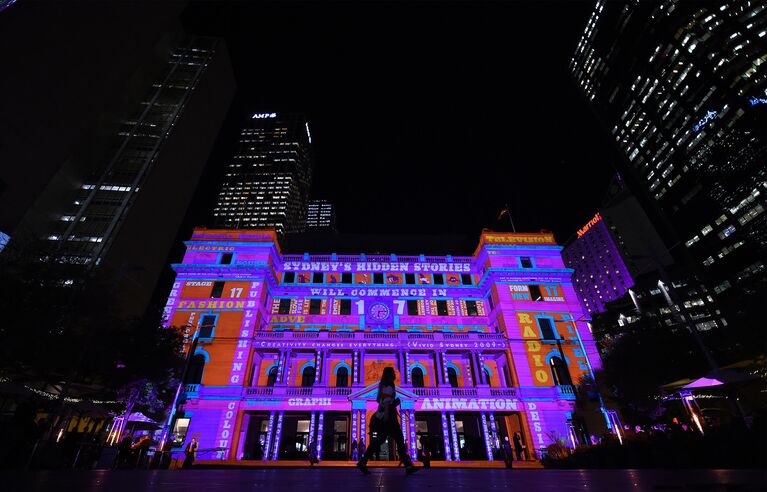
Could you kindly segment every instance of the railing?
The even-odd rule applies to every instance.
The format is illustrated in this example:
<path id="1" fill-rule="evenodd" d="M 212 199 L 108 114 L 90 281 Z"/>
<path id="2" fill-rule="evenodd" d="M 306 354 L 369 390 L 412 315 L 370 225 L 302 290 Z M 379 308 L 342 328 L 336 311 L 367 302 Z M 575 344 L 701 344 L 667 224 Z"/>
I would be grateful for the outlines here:
<path id="1" fill-rule="evenodd" d="M 411 391 L 417 395 L 420 396 L 439 396 L 440 391 L 440 388 L 412 388 Z"/>
<path id="2" fill-rule="evenodd" d="M 310 396 L 313 394 L 313 387 L 285 387 L 285 394 L 289 395 L 293 395 Z"/>
<path id="3" fill-rule="evenodd" d="M 559 385 L 558 387 L 557 385 L 559 395 L 565 397 L 575 397 L 576 393 L 575 392 L 574 386 L 570 385 Z"/>
<path id="4" fill-rule="evenodd" d="M 496 342 L 501 344 L 500 349 L 505 349 L 507 340 L 504 334 L 498 333 L 488 333 L 468 332 L 464 333 L 442 332 L 384 332 L 338 331 L 333 332 L 325 330 L 308 332 L 288 331 L 259 331 L 254 332 L 254 338 L 258 340 L 279 339 L 287 341 L 292 340 L 304 340 L 308 339 L 320 341 L 324 340 L 339 339 L 359 341 L 370 340 L 398 340 L 403 343 L 412 340 L 457 341 L 471 342 L 472 341 L 483 342 L 486 346 L 488 342 Z"/>
<path id="5" fill-rule="evenodd" d="M 477 396 L 478 392 L 476 388 L 451 388 L 451 392 L 452 396 Z"/>
<path id="6" fill-rule="evenodd" d="M 354 332 L 349 331 L 347 332 L 338 331 L 336 332 L 328 332 L 328 338 L 354 338 Z"/>
<path id="7" fill-rule="evenodd" d="M 469 333 L 442 333 L 442 337 L 445 339 L 452 339 L 463 340 L 471 338 Z"/>
<path id="8" fill-rule="evenodd" d="M 330 387 L 325 389 L 325 394 L 329 396 L 347 396 L 351 394 L 353 388 L 347 387 Z"/>
<path id="9" fill-rule="evenodd" d="M 250 396 L 253 395 L 257 395 L 261 396 L 266 395 L 272 395 L 274 392 L 274 387 L 250 387 L 246 389 L 246 395 Z"/>
<path id="10" fill-rule="evenodd" d="M 319 332 L 290 332 L 293 333 L 293 338 L 319 338 Z"/>
<path id="11" fill-rule="evenodd" d="M 394 339 L 398 338 L 398 333 L 378 332 L 363 332 L 365 339 L 390 339 L 394 338 Z"/>
<path id="12" fill-rule="evenodd" d="M 489 388 L 490 396 L 504 396 L 517 397 L 517 388 Z"/>
<path id="13" fill-rule="evenodd" d="M 434 338 L 434 334 L 432 333 L 408 333 L 407 336 L 408 339 L 426 339 L 433 340 Z"/>
<path id="14" fill-rule="evenodd" d="M 197 393 L 199 388 L 199 384 L 188 384 L 186 385 L 185 386 L 185 392 L 188 393 Z"/>

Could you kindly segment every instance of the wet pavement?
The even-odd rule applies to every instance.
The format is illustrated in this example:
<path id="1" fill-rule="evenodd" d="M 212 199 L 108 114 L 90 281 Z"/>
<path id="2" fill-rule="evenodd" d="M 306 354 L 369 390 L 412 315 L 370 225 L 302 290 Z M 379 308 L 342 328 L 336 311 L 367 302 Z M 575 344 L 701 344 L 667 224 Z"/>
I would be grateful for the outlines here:
<path id="1" fill-rule="evenodd" d="M 215 492 L 257 491 L 335 492 L 416 490 L 420 491 L 477 490 L 558 491 L 708 491 L 767 491 L 767 472 L 758 470 L 520 470 L 436 469 L 422 470 L 412 476 L 405 476 L 402 469 L 382 468 L 371 468 L 372 475 L 363 476 L 356 469 L 342 468 L 307 469 L 191 470 L 136 471 L 132 470 L 100 471 L 0 472 L 0 491 L 9 492 L 84 491 L 134 492 L 138 491 L 173 492 L 196 490 Z"/>

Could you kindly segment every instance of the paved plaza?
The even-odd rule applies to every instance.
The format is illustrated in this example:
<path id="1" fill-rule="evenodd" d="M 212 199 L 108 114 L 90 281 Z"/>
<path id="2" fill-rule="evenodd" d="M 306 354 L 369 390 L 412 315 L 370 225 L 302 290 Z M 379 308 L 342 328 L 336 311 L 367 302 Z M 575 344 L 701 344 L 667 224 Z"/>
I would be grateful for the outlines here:
<path id="1" fill-rule="evenodd" d="M 98 471 L 0 472 L 0 490 L 7 492 L 87 491 L 132 492 L 140 491 L 175 492 L 198 490 L 209 492 L 265 491 L 323 491 L 344 492 L 367 491 L 399 491 L 410 490 L 444 492 L 455 490 L 514 490 L 522 492 L 543 491 L 636 491 L 735 491 L 767 491 L 765 483 L 765 471 L 749 470 L 575 470 L 435 469 L 423 470 L 406 478 L 402 469 L 373 468 L 371 475 L 363 476 L 357 470 L 348 468 L 298 469 L 277 469 L 228 470 Z"/>

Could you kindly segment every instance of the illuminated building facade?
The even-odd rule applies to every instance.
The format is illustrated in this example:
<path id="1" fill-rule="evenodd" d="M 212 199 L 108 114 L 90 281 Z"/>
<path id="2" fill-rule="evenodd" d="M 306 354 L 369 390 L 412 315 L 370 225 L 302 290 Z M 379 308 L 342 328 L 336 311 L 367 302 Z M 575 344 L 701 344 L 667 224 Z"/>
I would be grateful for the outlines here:
<path id="1" fill-rule="evenodd" d="M 767 169 L 764 164 L 767 157 L 767 36 L 767 4 L 745 0 L 680 2 L 674 1 L 609 2 L 597 1 L 573 57 L 570 70 L 585 97 L 610 132 L 624 156 L 621 164 L 624 178 L 660 229 L 668 249 L 708 284 L 710 292 L 726 312 L 731 326 L 757 328 L 762 322 L 760 315 L 767 279 L 764 259 L 767 255 Z"/>
<path id="2" fill-rule="evenodd" d="M 326 200 L 309 200 L 307 207 L 306 232 L 337 232 L 335 210 L 332 203 Z"/>
<path id="3" fill-rule="evenodd" d="M 308 122 L 303 115 L 294 113 L 269 113 L 255 113 L 241 131 L 236 151 L 226 170 L 213 215 L 213 222 L 217 227 L 236 228 L 274 228 L 280 233 L 295 233 L 304 231 L 312 176 L 312 160 L 310 152 L 311 136 Z"/>
<path id="4" fill-rule="evenodd" d="M 403 433 L 414 457 L 422 434 L 430 438 L 436 460 L 497 460 L 504 437 L 520 432 L 529 450 L 539 451 L 561 437 L 569 447 L 591 434 L 600 435 L 607 428 L 605 412 L 577 413 L 574 384 L 602 365 L 570 280 L 572 271 L 563 265 L 560 248 L 550 233 L 483 233 L 473 256 L 282 254 L 274 230 L 198 229 L 194 231 L 182 263 L 174 265 L 177 276 L 165 309 L 166 325 L 186 329 L 191 360 L 172 429 L 176 447 L 198 436 L 201 449 L 216 449 L 199 459 L 258 460 L 306 459 L 309 444 L 321 460 L 347 459 L 353 441 L 369 441 L 367 427 L 377 406 L 375 396 L 383 367 L 396 368 Z M 384 445 L 381 459 L 391 458 L 393 450 Z"/>

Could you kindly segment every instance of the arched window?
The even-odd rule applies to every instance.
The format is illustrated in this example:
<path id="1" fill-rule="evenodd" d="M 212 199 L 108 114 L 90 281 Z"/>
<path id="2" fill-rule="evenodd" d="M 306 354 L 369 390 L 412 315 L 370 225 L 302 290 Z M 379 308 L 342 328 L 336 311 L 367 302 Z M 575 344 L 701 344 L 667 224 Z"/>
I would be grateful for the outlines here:
<path id="1" fill-rule="evenodd" d="M 487 368 L 483 368 L 484 377 L 486 382 L 489 386 L 492 386 L 492 381 L 490 372 Z"/>
<path id="2" fill-rule="evenodd" d="M 458 383 L 457 374 L 456 370 L 452 367 L 448 367 L 448 377 L 449 383 L 451 387 L 458 387 Z"/>
<path id="3" fill-rule="evenodd" d="M 550 359 L 550 367 L 552 375 L 553 380 L 555 385 L 571 385 L 572 383 L 568 369 L 566 365 L 561 358 L 555 356 Z"/>
<path id="4" fill-rule="evenodd" d="M 336 377 L 336 387 L 348 387 L 348 370 L 344 365 L 337 370 Z"/>
<path id="5" fill-rule="evenodd" d="M 412 369 L 411 375 L 412 387 L 424 387 L 424 375 L 422 370 L 419 366 Z"/>
<path id="6" fill-rule="evenodd" d="M 302 382 L 301 386 L 306 387 L 313 386 L 315 379 L 315 368 L 312 366 L 307 366 L 302 373 Z"/>
<path id="7" fill-rule="evenodd" d="M 268 375 L 267 382 L 267 386 L 274 386 L 277 380 L 278 373 L 278 369 L 276 365 L 269 370 Z"/>
<path id="8" fill-rule="evenodd" d="M 201 384 L 203 373 L 204 372 L 205 358 L 202 354 L 195 354 L 192 358 L 189 365 L 185 380 L 185 384 Z"/>

